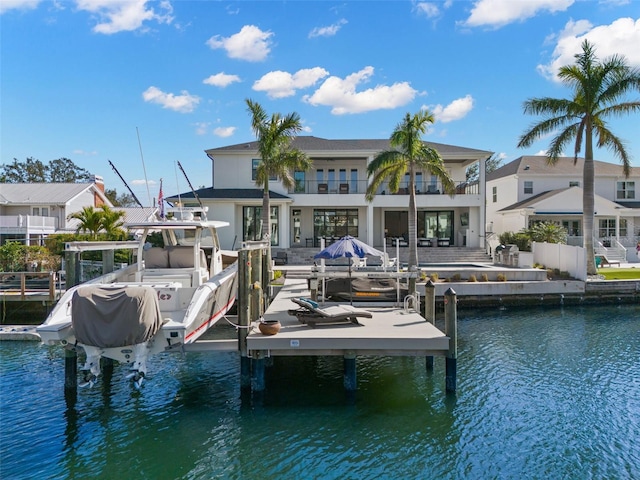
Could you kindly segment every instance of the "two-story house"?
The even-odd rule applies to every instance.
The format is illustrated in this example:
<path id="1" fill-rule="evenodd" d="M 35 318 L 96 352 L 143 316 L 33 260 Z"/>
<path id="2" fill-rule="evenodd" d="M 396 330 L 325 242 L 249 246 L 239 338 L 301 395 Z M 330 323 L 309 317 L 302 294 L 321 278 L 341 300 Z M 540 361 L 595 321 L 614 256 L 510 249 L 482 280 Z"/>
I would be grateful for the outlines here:
<path id="1" fill-rule="evenodd" d="M 518 231 L 538 221 L 551 221 L 566 227 L 568 234 L 568 245 L 582 245 L 583 237 L 583 158 L 579 158 L 575 164 L 573 157 L 561 157 L 555 165 L 548 165 L 546 156 L 523 156 L 488 174 L 486 180 L 488 229 L 497 234 L 508 231 Z M 635 187 L 640 184 L 640 168 L 632 166 L 630 176 L 626 179 L 621 165 L 594 161 L 595 172 L 594 195 L 594 240 L 607 246 L 614 239 L 626 248 L 635 247 L 640 231 L 640 199 Z"/>
<path id="2" fill-rule="evenodd" d="M 50 234 L 65 232 L 75 232 L 78 221 L 67 218 L 69 214 L 79 211 L 86 206 L 98 207 L 104 204 L 113 206 L 104 193 L 104 184 L 101 177 L 96 176 L 93 183 L 0 183 L 0 244 L 4 244 L 8 240 L 19 241 L 29 245 L 42 245 L 45 237 Z"/>
<path id="3" fill-rule="evenodd" d="M 396 194 L 392 194 L 387 185 L 382 185 L 372 203 L 364 200 L 368 181 L 366 167 L 379 152 L 390 149 L 389 140 L 332 140 L 309 136 L 298 136 L 292 146 L 305 152 L 313 162 L 310 171 L 294 171 L 295 187 L 288 191 L 277 178 L 270 181 L 271 227 L 271 244 L 281 248 L 298 247 L 318 247 L 321 237 L 329 240 L 349 234 L 377 247 L 403 241 L 408 231 L 408 178 Z M 422 245 L 484 247 L 485 219 L 484 162 L 493 152 L 428 142 L 443 158 L 446 168 L 456 185 L 456 195 L 445 195 L 437 178 L 427 171 L 418 172 L 416 178 L 416 199 L 418 214 L 418 235 Z M 212 187 L 198 190 L 195 194 L 210 208 L 209 217 L 229 221 L 233 228 L 219 230 L 221 241 L 226 248 L 237 248 L 242 241 L 260 239 L 261 226 L 262 190 L 255 185 L 256 169 L 260 161 L 256 141 L 205 150 L 212 161 Z M 482 175 L 479 182 L 466 183 L 466 168 L 477 162 Z M 194 206 L 195 196 L 190 192 L 167 199 Z"/>

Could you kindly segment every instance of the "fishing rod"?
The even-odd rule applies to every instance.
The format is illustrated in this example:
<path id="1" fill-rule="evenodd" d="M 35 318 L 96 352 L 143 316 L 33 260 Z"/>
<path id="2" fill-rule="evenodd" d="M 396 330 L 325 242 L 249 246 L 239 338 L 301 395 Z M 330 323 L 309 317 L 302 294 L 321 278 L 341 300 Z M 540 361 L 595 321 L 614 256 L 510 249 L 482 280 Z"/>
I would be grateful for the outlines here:
<path id="1" fill-rule="evenodd" d="M 176 161 L 178 166 L 182 172 L 194 196 L 198 202 L 201 208 L 203 209 L 205 208 L 203 204 L 192 185 L 187 175 L 180 162 Z"/>
<path id="2" fill-rule="evenodd" d="M 119 172 L 112 162 L 108 160 L 109 163 L 112 168 L 124 184 L 125 186 L 129 191 L 133 198 L 136 202 L 141 208 L 145 208 L 143 206 L 139 200 Z"/>

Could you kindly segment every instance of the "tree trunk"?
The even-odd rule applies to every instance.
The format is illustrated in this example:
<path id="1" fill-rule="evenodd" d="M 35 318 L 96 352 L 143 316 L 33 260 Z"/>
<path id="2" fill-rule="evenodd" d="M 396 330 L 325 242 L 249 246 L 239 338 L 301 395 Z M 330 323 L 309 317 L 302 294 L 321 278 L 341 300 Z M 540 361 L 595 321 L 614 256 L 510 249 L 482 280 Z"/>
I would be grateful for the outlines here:
<path id="1" fill-rule="evenodd" d="M 583 245 L 586 251 L 587 261 L 587 275 L 597 275 L 597 270 L 595 262 L 594 237 L 594 171 L 591 124 L 587 124 L 585 140 L 586 145 L 585 150 L 585 159 L 583 173 L 583 210 L 584 238 Z"/>
<path id="2" fill-rule="evenodd" d="M 270 207 L 269 186 L 267 180 L 263 193 L 262 218 L 262 240 L 267 242 L 267 247 L 266 249 L 268 261 L 267 263 L 268 267 L 268 273 L 267 278 L 272 279 L 271 246 L 271 236 L 270 213 Z M 266 286 L 262 287 L 266 289 Z"/>

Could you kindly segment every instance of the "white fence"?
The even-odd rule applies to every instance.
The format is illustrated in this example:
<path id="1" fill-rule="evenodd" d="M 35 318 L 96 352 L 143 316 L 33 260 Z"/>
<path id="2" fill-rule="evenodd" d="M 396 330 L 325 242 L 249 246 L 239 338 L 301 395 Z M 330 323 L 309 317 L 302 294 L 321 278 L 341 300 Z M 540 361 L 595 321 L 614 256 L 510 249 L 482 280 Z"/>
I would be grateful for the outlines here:
<path id="1" fill-rule="evenodd" d="M 567 272 L 576 279 L 586 281 L 587 277 L 586 264 L 586 250 L 582 247 L 560 244 L 556 244 L 533 242 L 532 244 L 533 262 L 537 264 L 544 265 L 546 268 L 557 269 L 563 272 Z"/>

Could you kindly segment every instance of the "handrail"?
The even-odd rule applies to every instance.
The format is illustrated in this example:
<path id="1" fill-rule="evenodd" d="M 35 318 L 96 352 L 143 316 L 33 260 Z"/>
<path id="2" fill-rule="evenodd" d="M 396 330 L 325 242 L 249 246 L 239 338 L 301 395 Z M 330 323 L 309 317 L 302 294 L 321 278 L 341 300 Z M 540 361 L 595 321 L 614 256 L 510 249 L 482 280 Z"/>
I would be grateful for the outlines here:
<path id="1" fill-rule="evenodd" d="M 18 277 L 19 283 L 19 288 L 11 288 L 16 283 L 15 281 L 10 283 L 8 288 L 1 288 L 1 293 L 20 293 L 21 300 L 25 300 L 28 293 L 48 292 L 48 300 L 52 301 L 56 299 L 56 282 L 57 276 L 56 272 L 50 271 L 52 272 L 3 272 L 0 276 L 0 286 L 3 287 L 9 279 Z M 34 277 L 41 278 L 48 277 L 48 282 L 46 288 L 35 288 L 31 286 L 28 286 L 27 277 Z"/>

